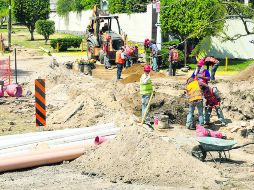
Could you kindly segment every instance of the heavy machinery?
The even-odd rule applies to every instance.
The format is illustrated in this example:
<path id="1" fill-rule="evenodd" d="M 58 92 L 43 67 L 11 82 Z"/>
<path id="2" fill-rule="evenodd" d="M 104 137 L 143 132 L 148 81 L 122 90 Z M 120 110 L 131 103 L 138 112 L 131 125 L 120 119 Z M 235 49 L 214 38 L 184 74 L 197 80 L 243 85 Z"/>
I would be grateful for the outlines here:
<path id="1" fill-rule="evenodd" d="M 121 35 L 121 31 L 118 19 L 118 16 L 111 16 L 101 11 L 96 5 L 93 10 L 92 18 L 91 16 L 90 19 L 90 23 L 87 28 L 86 34 L 87 40 L 87 49 L 88 59 L 96 59 L 100 61 L 101 63 L 105 63 L 105 61 L 111 62 L 115 62 L 116 51 L 120 50 L 120 49 L 124 44 L 124 38 L 127 38 Z M 113 31 L 113 28 L 117 28 L 118 32 Z"/>

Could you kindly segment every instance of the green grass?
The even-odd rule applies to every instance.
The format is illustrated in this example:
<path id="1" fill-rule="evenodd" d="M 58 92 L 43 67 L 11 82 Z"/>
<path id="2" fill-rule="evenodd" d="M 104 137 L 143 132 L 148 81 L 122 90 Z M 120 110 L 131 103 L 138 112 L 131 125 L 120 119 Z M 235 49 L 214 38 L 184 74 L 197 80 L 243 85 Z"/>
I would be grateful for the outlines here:
<path id="1" fill-rule="evenodd" d="M 13 29 L 12 35 L 12 39 L 11 44 L 14 45 L 18 46 L 22 46 L 26 48 L 37 49 L 39 50 L 40 52 L 39 47 L 42 47 L 51 51 L 52 52 L 56 52 L 50 45 L 50 40 L 45 45 L 45 41 L 42 35 L 37 34 L 39 33 L 34 32 L 34 36 L 35 40 L 33 41 L 30 40 L 31 37 L 29 32 L 27 28 L 22 26 L 14 26 Z M 52 35 L 51 34 L 50 39 L 52 39 L 67 37 L 71 37 L 74 35 L 68 34 L 60 33 L 56 33 Z M 8 39 L 8 33 L 7 29 L 0 29 L 0 34 L 1 32 L 6 40 Z M 80 51 L 80 49 L 76 48 L 71 48 L 70 51 Z"/>
<path id="2" fill-rule="evenodd" d="M 229 60 L 228 61 L 228 67 L 227 71 L 239 71 L 243 70 L 250 65 L 254 63 L 254 60 L 245 60 L 235 59 L 231 59 Z M 221 60 L 220 61 L 220 65 L 218 69 L 218 71 L 226 71 L 225 63 L 225 59 Z M 188 65 L 192 68 L 190 69 L 194 69 L 196 68 L 196 64 L 190 64 Z"/>

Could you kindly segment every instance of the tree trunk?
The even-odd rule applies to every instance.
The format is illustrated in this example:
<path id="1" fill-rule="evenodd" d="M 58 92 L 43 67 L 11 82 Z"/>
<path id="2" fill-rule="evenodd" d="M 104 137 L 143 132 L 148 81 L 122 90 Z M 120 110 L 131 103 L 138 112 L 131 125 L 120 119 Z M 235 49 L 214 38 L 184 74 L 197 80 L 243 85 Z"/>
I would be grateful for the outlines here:
<path id="1" fill-rule="evenodd" d="M 187 38 L 184 42 L 184 63 L 186 67 L 187 65 L 187 59 L 188 55 L 187 48 Z"/>
<path id="2" fill-rule="evenodd" d="M 35 27 L 33 26 L 28 26 L 29 31 L 31 36 L 31 41 L 34 41 L 34 33 Z"/>
<path id="3" fill-rule="evenodd" d="M 34 31 L 30 31 L 31 37 L 31 41 L 34 41 Z"/>
<path id="4" fill-rule="evenodd" d="M 50 37 L 45 36 L 45 44 L 47 44 L 47 42 L 49 38 Z"/>

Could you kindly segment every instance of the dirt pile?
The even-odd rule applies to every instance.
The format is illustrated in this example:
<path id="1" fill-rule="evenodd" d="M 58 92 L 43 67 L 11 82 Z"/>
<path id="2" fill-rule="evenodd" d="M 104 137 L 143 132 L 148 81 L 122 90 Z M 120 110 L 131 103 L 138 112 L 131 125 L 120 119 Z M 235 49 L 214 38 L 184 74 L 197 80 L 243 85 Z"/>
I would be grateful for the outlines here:
<path id="1" fill-rule="evenodd" d="M 122 73 L 125 74 L 130 75 L 128 76 L 122 80 L 120 81 L 124 84 L 130 83 L 139 82 L 141 76 L 144 72 L 144 66 L 140 64 L 135 64 L 131 67 L 126 69 L 124 69 Z M 167 76 L 163 73 L 159 72 L 154 72 L 152 70 L 150 74 L 152 78 L 164 78 Z"/>
<path id="2" fill-rule="evenodd" d="M 221 92 L 223 99 L 222 105 L 224 109 L 224 112 L 228 115 L 228 119 L 229 118 L 237 120 L 249 120 L 254 119 L 254 85 L 252 81 L 245 81 L 243 82 L 226 82 L 220 83 L 216 85 Z"/>
<path id="3" fill-rule="evenodd" d="M 190 155 L 175 147 L 174 145 L 162 140 L 158 137 L 151 133 L 148 133 L 147 130 L 141 127 L 129 127 L 121 130 L 123 131 L 114 139 L 98 147 L 87 151 L 78 161 L 84 169 L 84 172 L 92 172 L 103 175 L 104 174 L 111 179 L 111 181 L 130 183 L 164 185 L 175 187 L 190 188 L 198 189 L 205 188 L 217 189 L 218 185 L 214 181 L 219 178 L 219 174 L 217 170 L 195 159 Z"/>
<path id="4" fill-rule="evenodd" d="M 132 74 L 130 75 L 125 78 L 121 80 L 121 83 L 126 84 L 135 82 L 139 82 L 140 79 L 142 74 Z"/>
<path id="5" fill-rule="evenodd" d="M 243 81 L 248 80 L 253 80 L 254 78 L 254 64 L 251 65 L 247 67 L 247 68 L 236 75 L 235 76 L 234 75 L 232 79 L 235 80 Z"/>
<path id="6" fill-rule="evenodd" d="M 102 123 L 115 122 L 117 126 L 130 126 L 134 124 L 137 119 L 136 116 L 140 116 L 141 110 L 141 97 L 139 93 L 139 83 L 133 83 L 133 76 L 136 76 L 136 81 L 140 78 L 138 74 L 131 74 L 125 78 L 126 84 L 116 81 L 101 80 L 93 77 L 85 76 L 79 73 L 67 69 L 62 65 L 59 66 L 53 69 L 48 67 L 46 71 L 39 71 L 35 75 L 46 79 L 47 117 L 48 126 L 53 129 L 69 127 L 82 127 L 94 125 L 98 123 Z M 171 113 L 173 105 L 179 104 L 174 100 L 174 96 L 171 92 L 171 85 L 165 83 L 169 90 L 168 93 L 163 91 L 162 93 L 158 92 L 152 103 L 152 113 L 157 110 L 164 113 L 175 115 L 176 112 Z M 26 88 L 34 92 L 34 85 L 30 82 Z"/>

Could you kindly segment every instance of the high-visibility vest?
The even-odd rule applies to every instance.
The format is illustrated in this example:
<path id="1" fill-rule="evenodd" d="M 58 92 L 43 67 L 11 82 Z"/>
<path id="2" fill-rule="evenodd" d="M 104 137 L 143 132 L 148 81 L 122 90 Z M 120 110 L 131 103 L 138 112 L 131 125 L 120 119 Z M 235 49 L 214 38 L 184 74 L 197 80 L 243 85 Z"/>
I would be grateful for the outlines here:
<path id="1" fill-rule="evenodd" d="M 122 51 L 120 50 L 116 52 L 116 57 L 115 62 L 118 64 L 124 64 L 124 62 L 125 60 L 121 58 L 121 55 Z"/>
<path id="2" fill-rule="evenodd" d="M 186 89 L 187 91 L 187 95 L 190 103 L 191 102 L 198 100 L 202 100 L 203 98 L 202 92 L 198 82 L 199 81 L 195 80 L 193 81 L 188 84 L 187 85 Z"/>
<path id="3" fill-rule="evenodd" d="M 143 95 L 148 94 L 152 94 L 153 90 L 152 83 L 150 79 L 149 79 L 145 85 L 142 81 L 142 77 L 141 76 L 140 83 L 140 94 Z"/>

